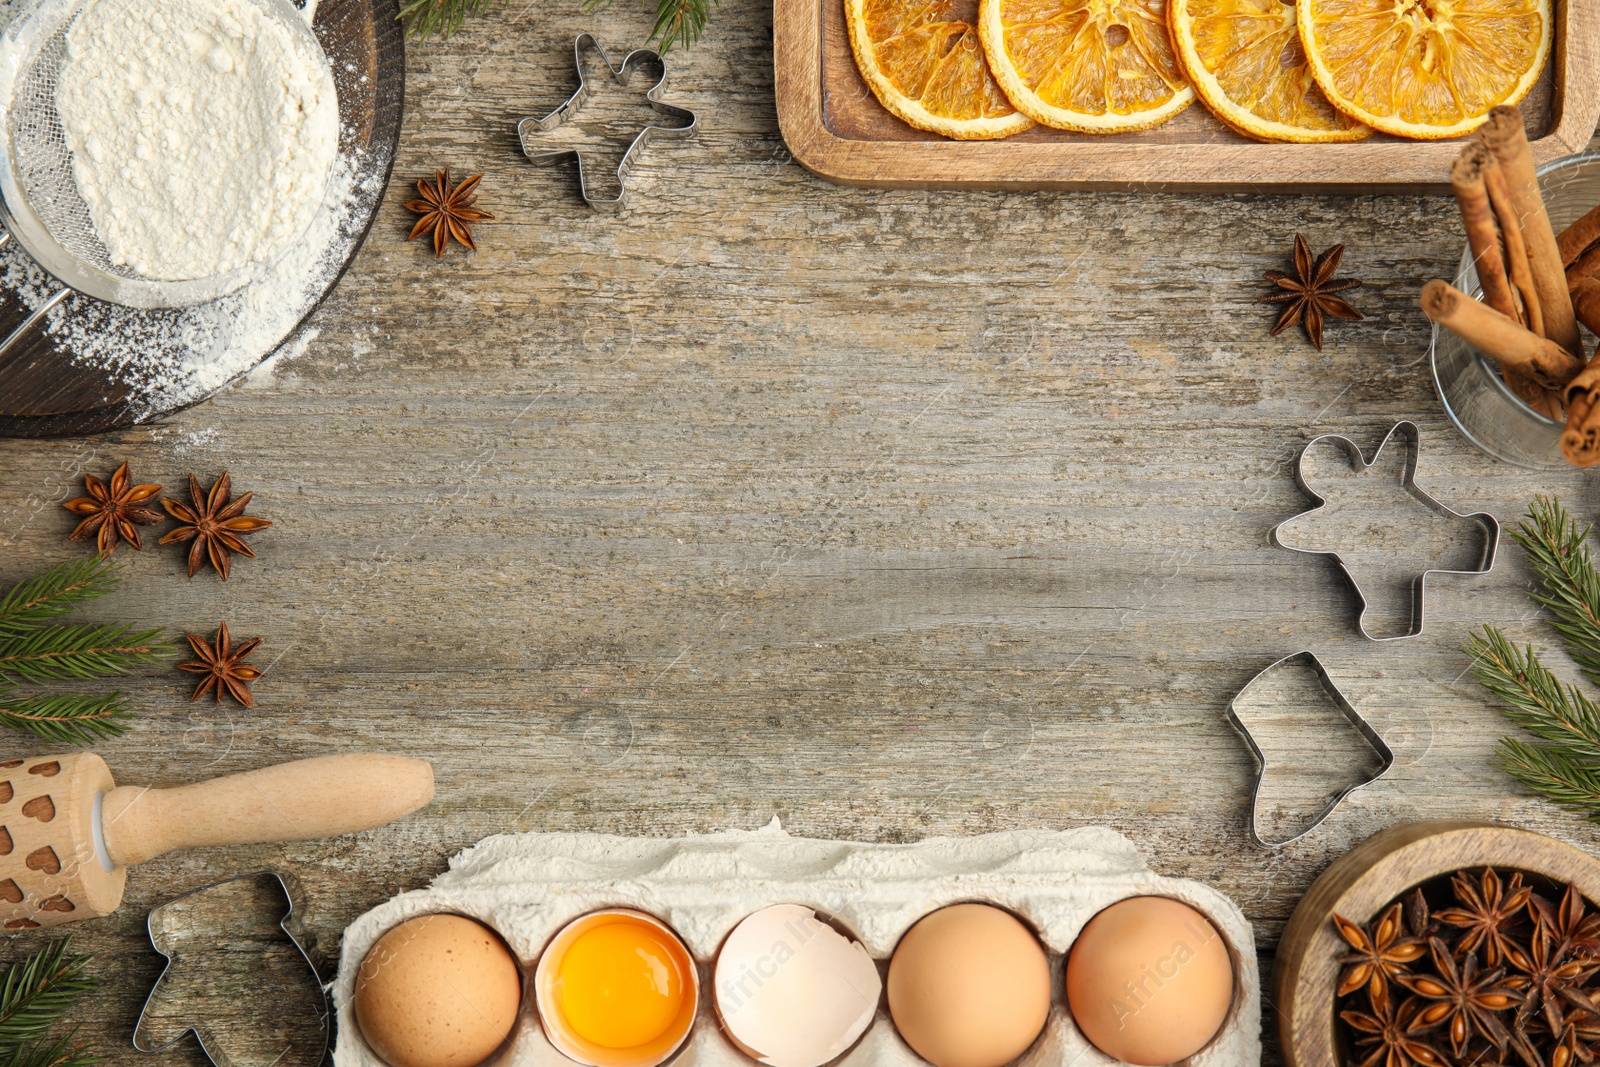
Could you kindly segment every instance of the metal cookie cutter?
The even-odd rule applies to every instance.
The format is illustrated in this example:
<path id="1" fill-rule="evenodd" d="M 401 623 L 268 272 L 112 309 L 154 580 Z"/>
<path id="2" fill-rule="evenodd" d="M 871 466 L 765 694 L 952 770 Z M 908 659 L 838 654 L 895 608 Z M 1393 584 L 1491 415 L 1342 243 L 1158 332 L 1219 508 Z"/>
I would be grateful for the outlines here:
<path id="1" fill-rule="evenodd" d="M 1291 551 L 1332 557 L 1349 580 L 1361 604 L 1357 628 L 1362 636 L 1373 641 L 1403 640 L 1422 634 L 1424 629 L 1424 598 L 1426 581 L 1432 575 L 1479 575 L 1488 573 L 1494 565 L 1500 534 L 1500 525 L 1493 515 L 1482 513 L 1464 515 L 1445 506 L 1418 486 L 1415 479 L 1420 449 L 1420 431 L 1414 422 L 1401 421 L 1388 432 L 1370 461 L 1365 458 L 1359 446 L 1348 437 L 1338 434 L 1318 435 L 1304 446 L 1295 467 L 1295 479 L 1303 491 L 1318 502 L 1315 507 L 1281 522 L 1271 531 L 1272 543 Z M 1357 577 L 1337 550 L 1303 548 L 1283 543 L 1279 534 L 1285 527 L 1323 511 L 1327 501 L 1307 484 L 1304 471 L 1307 455 L 1322 441 L 1332 441 L 1342 446 L 1349 456 L 1353 469 L 1366 470 L 1377 464 L 1385 449 L 1397 436 L 1408 440 L 1408 453 L 1402 485 L 1410 496 L 1438 515 L 1477 524 L 1484 530 L 1484 541 L 1477 566 L 1471 570 L 1427 569 L 1412 582 L 1411 625 L 1406 633 L 1379 637 L 1368 630 L 1365 618 L 1370 602 Z"/>
<path id="2" fill-rule="evenodd" d="M 320 1067 L 326 1056 L 332 1029 L 326 992 L 307 949 L 289 927 L 295 909 L 289 886 L 282 876 L 270 869 L 230 878 L 185 893 L 152 910 L 146 923 L 152 945 L 167 961 L 141 1009 L 132 1043 L 139 1052 L 166 1052 L 192 1032 L 208 1060 L 217 1067 Z M 203 972 L 203 965 L 188 962 L 191 955 L 209 952 L 237 954 L 261 933 L 263 923 L 255 922 L 186 938 L 185 910 L 221 911 L 230 919 L 238 908 L 233 901 L 208 902 L 201 898 L 235 889 L 249 891 L 258 888 L 281 895 L 284 911 L 276 927 L 294 948 L 279 947 L 275 955 L 262 954 L 248 971 L 250 980 L 275 986 L 271 991 L 225 989 L 208 980 L 182 1012 L 161 1012 L 158 996 L 186 972 Z M 207 1022 L 222 1009 L 254 1014 L 253 1026 L 240 1027 L 249 1033 L 221 1032 Z M 150 1029 L 172 1035 L 158 1044 L 148 1040 Z M 204 944 L 195 949 L 189 941 Z"/>
<path id="3" fill-rule="evenodd" d="M 697 116 L 692 111 L 663 102 L 658 98 L 666 83 L 667 65 L 660 53 L 650 49 L 635 49 L 626 54 L 619 66 L 613 66 L 605 50 L 591 33 L 583 32 L 575 38 L 574 55 L 580 81 L 578 90 L 564 103 L 542 119 L 525 118 L 518 125 L 518 136 L 525 154 L 535 165 L 550 166 L 577 158 L 582 198 L 592 209 L 614 212 L 626 207 L 626 179 L 639 152 L 657 137 L 681 138 L 692 134 L 697 126 Z M 568 147 L 541 149 L 536 146 L 538 136 L 556 129 L 573 117 L 590 99 L 591 89 L 584 70 L 583 51 L 586 45 L 594 49 L 618 85 L 627 86 L 640 66 L 654 65 L 660 72 L 655 83 L 644 96 L 659 115 L 675 120 L 675 125 L 652 125 L 644 127 L 630 144 L 616 170 L 618 189 L 616 197 L 603 198 L 592 195 L 581 149 Z"/>
<path id="4" fill-rule="evenodd" d="M 1304 838 L 1318 828 L 1351 793 L 1384 777 L 1395 765 L 1395 757 L 1390 747 L 1333 682 L 1319 658 L 1312 651 L 1301 651 L 1274 662 L 1256 674 L 1235 696 L 1228 706 L 1227 716 L 1231 725 L 1242 737 L 1254 761 L 1256 769 L 1251 795 L 1247 827 L 1251 839 L 1259 848 L 1277 849 Z M 1265 755 L 1238 713 L 1239 702 L 1258 681 L 1297 661 L 1302 661 L 1312 669 L 1324 691 L 1379 758 L 1380 766 L 1377 772 L 1365 780 L 1347 786 L 1334 795 L 1310 823 L 1292 837 L 1269 842 L 1261 836 L 1258 820 L 1258 803 L 1267 768 Z"/>

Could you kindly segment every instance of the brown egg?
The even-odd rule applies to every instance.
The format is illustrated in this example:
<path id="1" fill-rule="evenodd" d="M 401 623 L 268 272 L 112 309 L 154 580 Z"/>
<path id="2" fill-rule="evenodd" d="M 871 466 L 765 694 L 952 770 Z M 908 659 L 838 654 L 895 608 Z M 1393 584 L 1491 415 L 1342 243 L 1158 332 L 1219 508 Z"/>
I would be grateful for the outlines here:
<path id="1" fill-rule="evenodd" d="M 355 982 L 354 1010 L 362 1035 L 375 1053 L 393 1067 L 475 1067 L 498 1049 L 514 1028 L 521 1000 L 521 976 L 515 959 L 500 938 L 481 923 L 457 915 L 437 914 L 410 919 L 388 931 L 375 943 L 363 961 Z"/>
<path id="2" fill-rule="evenodd" d="M 1034 1042 L 1048 1018 L 1051 989 L 1047 956 L 1034 934 L 1012 914 L 986 904 L 959 904 L 926 915 L 903 936 L 891 959 L 887 984 L 889 1008 L 896 1027 L 909 1046 L 935 1067 L 1000 1067 L 1016 1058 Z"/>
<path id="3" fill-rule="evenodd" d="M 1087 1039 L 1112 1058 L 1141 1067 L 1163 1067 L 1195 1054 L 1212 1040 L 1227 1016 L 1233 997 L 1233 969 L 1226 943 L 1213 925 L 1198 911 L 1178 901 L 1160 897 L 1133 897 L 1109 906 L 1090 920 L 1071 949 L 1066 970 L 1066 990 L 1072 1017 Z"/>

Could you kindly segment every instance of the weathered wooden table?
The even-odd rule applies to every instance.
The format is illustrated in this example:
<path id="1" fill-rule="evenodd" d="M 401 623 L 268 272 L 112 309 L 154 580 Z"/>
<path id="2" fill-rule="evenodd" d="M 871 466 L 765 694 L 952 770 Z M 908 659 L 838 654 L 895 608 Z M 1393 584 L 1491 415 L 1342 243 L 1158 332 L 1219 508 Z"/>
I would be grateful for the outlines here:
<path id="1" fill-rule="evenodd" d="M 643 40 L 650 14 L 633 2 L 589 19 L 572 4 L 501 3 L 454 39 L 412 49 L 406 130 L 395 184 L 356 266 L 313 321 L 309 343 L 216 398 L 165 423 L 89 440 L 0 441 L 0 582 L 81 552 L 59 502 L 122 460 L 176 491 L 190 470 L 207 482 L 226 467 L 273 525 L 225 586 L 209 574 L 187 581 L 175 549 L 123 553 L 129 581 L 95 610 L 169 628 L 266 636 L 257 711 L 186 703 L 190 676 L 163 672 L 132 682 L 138 725 L 102 751 L 122 781 L 167 784 L 330 751 L 388 749 L 434 760 L 439 799 L 405 823 L 333 842 L 199 851 L 137 869 L 121 914 L 78 929 L 104 987 L 78 1022 L 110 1062 L 203 1063 L 197 1049 L 139 1058 L 127 1045 L 141 1001 L 160 968 L 142 927 L 147 909 L 181 891 L 264 866 L 295 873 L 324 959 L 350 919 L 393 893 L 426 883 L 455 851 L 495 832 L 575 829 L 658 835 L 782 822 L 797 834 L 889 841 L 1013 828 L 1107 824 L 1133 837 L 1164 872 L 1201 878 L 1232 895 L 1256 923 L 1264 962 L 1298 896 L 1332 857 L 1389 823 L 1445 815 L 1503 819 L 1593 848 L 1600 832 L 1518 789 L 1492 762 L 1504 723 L 1469 676 L 1459 645 L 1483 621 L 1550 648 L 1555 640 L 1523 595 L 1529 574 L 1511 545 L 1489 578 L 1443 580 L 1430 590 L 1428 633 L 1410 642 L 1374 646 L 1354 633 L 1355 599 L 1331 565 L 1270 546 L 1268 529 L 1309 505 L 1290 475 L 1299 446 L 1317 432 L 1349 431 L 1370 450 L 1397 418 L 1422 424 L 1422 482 L 1450 505 L 1514 518 L 1535 492 L 1557 492 L 1582 516 L 1600 505 L 1591 477 L 1517 471 L 1474 452 L 1445 421 L 1426 367 L 1428 328 L 1414 304 L 1420 281 L 1452 270 L 1461 240 L 1452 204 L 1443 198 L 865 192 L 827 186 L 788 160 L 773 111 L 769 5 L 745 0 L 720 8 L 702 45 L 673 57 L 672 99 L 701 112 L 698 137 L 652 147 L 634 173 L 635 208 L 621 218 L 592 214 L 577 197 L 574 169 L 536 170 L 520 156 L 513 127 L 570 93 L 572 34 L 589 27 L 614 44 Z M 1307 840 L 1273 855 L 1252 850 L 1243 832 L 1251 764 L 1222 714 L 1231 695 L 1267 661 L 1311 647 L 1395 746 L 1400 765 Z M 1344 240 L 1366 323 L 1333 323 L 1320 355 L 1296 331 L 1270 340 L 1260 272 L 1283 265 L 1296 230 L 1318 247 Z M 441 166 L 484 175 L 479 254 L 436 259 L 406 237 L 408 182 Z M 14 959 L 41 941 L 24 933 L 4 948 Z M 50 748 L 8 736 L 6 755 Z"/>

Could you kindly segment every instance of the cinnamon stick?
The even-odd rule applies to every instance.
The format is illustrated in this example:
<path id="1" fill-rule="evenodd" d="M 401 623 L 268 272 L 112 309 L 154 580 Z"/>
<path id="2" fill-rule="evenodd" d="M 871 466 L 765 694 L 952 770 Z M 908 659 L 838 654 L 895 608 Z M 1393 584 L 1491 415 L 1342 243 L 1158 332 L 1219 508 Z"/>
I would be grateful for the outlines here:
<path id="1" fill-rule="evenodd" d="M 1560 441 L 1560 448 L 1567 461 L 1576 467 L 1590 467 L 1600 462 L 1600 357 L 1591 361 L 1584 369 L 1566 388 L 1567 419 Z"/>
<path id="2" fill-rule="evenodd" d="M 1592 278 L 1584 278 L 1572 289 L 1572 299 L 1577 319 L 1593 333 L 1600 334 L 1600 279 Z"/>
<path id="3" fill-rule="evenodd" d="M 1564 266 L 1570 267 L 1579 256 L 1600 241 L 1600 205 L 1598 205 L 1566 228 L 1557 238 L 1558 249 L 1562 257 Z"/>
<path id="4" fill-rule="evenodd" d="M 1432 280 L 1423 287 L 1420 304 L 1428 316 L 1507 368 L 1521 373 L 1545 389 L 1563 389 L 1583 368 L 1583 362 L 1552 340 L 1540 337 L 1519 324 L 1441 280 Z"/>
<path id="5" fill-rule="evenodd" d="M 1531 331 L 1541 336 L 1547 336 L 1540 300 L 1533 279 L 1520 224 L 1506 185 L 1504 173 L 1490 154 L 1490 161 L 1482 169 L 1486 192 L 1494 211 L 1504 245 L 1504 259 L 1513 285 L 1519 295 L 1523 312 L 1522 321 Z"/>
<path id="6" fill-rule="evenodd" d="M 1600 270 L 1600 242 L 1597 242 L 1575 258 L 1565 271 L 1569 286 L 1569 290 L 1584 279 L 1595 276 Z"/>
<path id="7" fill-rule="evenodd" d="M 1515 321 L 1526 324 L 1517 294 L 1513 292 L 1501 249 L 1499 230 L 1484 182 L 1484 168 L 1493 164 L 1493 157 L 1481 143 L 1470 143 L 1451 166 L 1451 181 L 1461 214 L 1486 304 Z"/>
<path id="8" fill-rule="evenodd" d="M 1564 268 L 1553 230 L 1541 197 L 1521 114 L 1517 108 L 1503 105 L 1493 109 L 1480 130 L 1482 141 L 1494 155 L 1504 176 L 1510 203 L 1518 222 L 1543 319 L 1544 335 L 1571 354 L 1579 351 L 1580 338 L 1567 286 Z"/>

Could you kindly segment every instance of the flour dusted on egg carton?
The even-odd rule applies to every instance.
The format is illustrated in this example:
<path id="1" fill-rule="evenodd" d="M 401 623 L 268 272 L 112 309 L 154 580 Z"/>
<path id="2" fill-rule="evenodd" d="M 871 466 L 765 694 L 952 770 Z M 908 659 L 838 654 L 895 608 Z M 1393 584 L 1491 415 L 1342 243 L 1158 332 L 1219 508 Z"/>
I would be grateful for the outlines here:
<path id="1" fill-rule="evenodd" d="M 538 972 L 541 998 L 549 989 L 549 959 L 570 944 L 569 923 L 607 909 L 630 909 L 675 934 L 692 958 L 700 993 L 696 1018 L 672 1064 L 688 1067 L 736 1067 L 757 1062 L 719 1023 L 717 1001 L 740 993 L 715 969 L 735 927 L 773 905 L 803 905 L 861 947 L 883 975 L 903 938 L 920 920 L 952 905 L 983 903 L 1012 914 L 1035 933 L 1048 959 L 1049 1011 L 1041 1033 L 1015 1061 L 1018 1067 L 1111 1067 L 1119 1063 L 1087 1040 L 1069 1010 L 1063 975 L 1067 956 L 1087 924 L 1111 905 L 1134 898 L 1169 898 L 1201 913 L 1225 943 L 1232 974 L 1232 998 L 1220 1028 L 1204 1048 L 1183 1061 L 1189 1067 L 1258 1067 L 1260 1060 L 1260 983 L 1251 924 L 1228 898 L 1201 883 L 1156 875 L 1128 839 L 1111 830 L 1017 831 L 896 845 L 793 838 L 774 820 L 767 828 L 659 840 L 583 833 L 499 835 L 463 852 L 428 888 L 403 894 L 361 916 L 345 932 L 334 995 L 339 1025 L 334 1067 L 385 1067 L 363 1035 L 355 1010 L 357 976 L 375 943 L 404 922 L 442 913 L 470 917 L 503 938 L 527 989 L 510 1038 L 490 1063 L 528 1067 L 569 1067 L 575 1061 L 551 1043 L 531 993 Z M 863 1036 L 835 1061 L 844 1067 L 914 1067 L 925 1063 L 892 1019 L 887 997 L 881 997 Z M 1157 999 L 1188 961 L 1189 947 L 1179 945 L 1125 983 L 1116 1017 L 1132 1019 Z M 748 967 L 727 968 L 745 979 L 749 995 Z"/>

